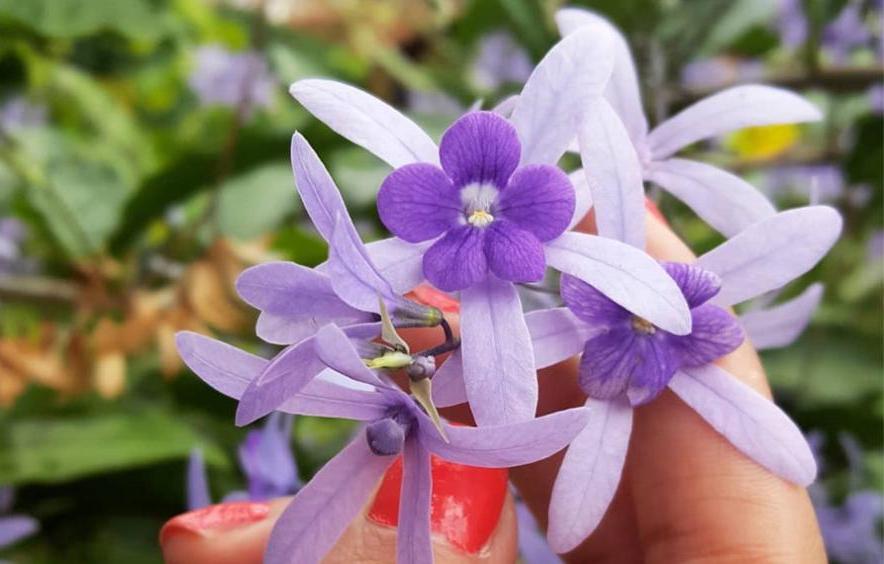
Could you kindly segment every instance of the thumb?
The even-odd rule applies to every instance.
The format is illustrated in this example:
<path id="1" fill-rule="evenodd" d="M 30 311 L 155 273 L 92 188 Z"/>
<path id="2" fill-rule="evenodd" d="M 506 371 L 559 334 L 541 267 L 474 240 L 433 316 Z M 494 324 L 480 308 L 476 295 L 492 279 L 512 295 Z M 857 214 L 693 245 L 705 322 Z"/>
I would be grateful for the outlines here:
<path id="1" fill-rule="evenodd" d="M 515 563 L 517 550 L 516 516 L 512 497 L 507 490 L 507 470 L 478 468 L 452 463 L 432 457 L 433 488 L 431 524 L 434 556 L 437 564 Z M 168 521 L 160 532 L 160 544 L 166 564 L 260 564 L 274 524 L 292 498 L 279 498 L 266 502 L 234 502 L 215 505 L 182 514 Z M 370 501 L 351 524 L 325 559 L 324 563 L 394 563 L 396 556 L 396 527 L 402 464 L 397 461 L 387 472 Z"/>

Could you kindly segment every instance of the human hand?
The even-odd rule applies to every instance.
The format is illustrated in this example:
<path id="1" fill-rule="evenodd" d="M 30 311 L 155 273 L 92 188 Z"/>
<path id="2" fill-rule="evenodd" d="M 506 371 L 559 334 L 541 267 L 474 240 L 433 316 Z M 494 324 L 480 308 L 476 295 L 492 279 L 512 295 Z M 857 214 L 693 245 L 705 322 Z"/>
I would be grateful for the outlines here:
<path id="1" fill-rule="evenodd" d="M 629 450 L 619 489 L 599 528 L 580 546 L 563 558 L 572 562 L 782 561 L 787 562 L 825 562 L 825 553 L 807 492 L 778 478 L 745 457 L 668 390 L 652 402 L 637 409 Z M 439 461 L 434 467 L 434 493 L 450 487 L 449 494 L 434 498 L 434 552 L 438 563 L 516 561 L 516 522 L 512 499 L 505 489 L 506 470 L 475 469 Z M 165 526 L 160 539 L 167 563 L 259 562 L 273 525 L 288 500 L 282 499 L 265 504 L 223 504 L 176 517 Z M 374 501 L 361 513 L 328 556 L 326 562 L 392 562 L 395 558 L 395 530 Z M 509 470 L 509 476 L 541 523 L 545 525 L 551 490 L 563 453 L 546 460 Z M 540 371 L 539 415 L 582 404 L 585 397 L 577 384 L 576 362 L 570 361 Z M 648 218 L 648 252 L 660 260 L 691 262 L 692 253 L 654 213 Z M 750 386 L 769 397 L 770 392 L 761 364 L 749 342 L 718 362 Z M 437 336 L 430 330 L 409 333 L 410 340 L 432 342 Z M 465 407 L 445 412 L 450 419 L 469 421 L 469 414 Z M 466 513 L 447 519 L 435 517 L 458 507 Z M 496 496 L 486 495 L 495 488 L 504 493 Z M 473 540 L 464 550 L 463 535 Z M 592 230 L 591 218 L 581 227 Z"/>

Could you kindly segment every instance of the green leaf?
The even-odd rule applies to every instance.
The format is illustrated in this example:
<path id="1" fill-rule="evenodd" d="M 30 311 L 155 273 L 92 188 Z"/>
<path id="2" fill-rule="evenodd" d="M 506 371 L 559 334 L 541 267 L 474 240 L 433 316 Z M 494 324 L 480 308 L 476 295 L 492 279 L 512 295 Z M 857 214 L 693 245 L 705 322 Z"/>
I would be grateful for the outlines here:
<path id="1" fill-rule="evenodd" d="M 293 185 L 292 173 L 289 163 L 274 163 L 261 166 L 227 181 L 221 186 L 217 211 L 219 227 L 224 234 L 235 238 L 248 239 L 264 234 L 278 226 L 286 216 L 297 207 L 298 201 Z"/>
<path id="2" fill-rule="evenodd" d="M 349 205 L 358 208 L 365 208 L 374 205 L 381 184 L 385 178 L 391 171 L 390 167 L 368 152 L 357 147 L 348 147 L 334 153 L 330 160 L 330 167 L 334 178 L 340 189 L 344 198 Z"/>
<path id="3" fill-rule="evenodd" d="M 175 414 L 154 409 L 104 415 L 58 418 L 37 418 L 5 422 L 0 432 L 0 484 L 17 484 L 33 482 L 63 482 L 89 475 L 143 466 L 166 460 L 186 457 L 191 449 L 204 441 Z M 218 448 L 210 444 L 202 444 L 207 462 L 225 466 L 226 458 Z"/>
<path id="4" fill-rule="evenodd" d="M 738 0 L 731 3 L 729 7 L 718 19 L 711 29 L 707 38 L 699 50 L 698 55 L 712 55 L 729 46 L 755 26 L 766 24 L 776 13 L 776 3 L 765 0 Z"/>
<path id="5" fill-rule="evenodd" d="M 60 38 L 72 38 L 88 35 L 105 30 L 112 30 L 135 40 L 154 40 L 164 31 L 163 21 L 147 0 L 0 0 L 0 16 L 5 16 L 27 26 L 44 35 Z"/>

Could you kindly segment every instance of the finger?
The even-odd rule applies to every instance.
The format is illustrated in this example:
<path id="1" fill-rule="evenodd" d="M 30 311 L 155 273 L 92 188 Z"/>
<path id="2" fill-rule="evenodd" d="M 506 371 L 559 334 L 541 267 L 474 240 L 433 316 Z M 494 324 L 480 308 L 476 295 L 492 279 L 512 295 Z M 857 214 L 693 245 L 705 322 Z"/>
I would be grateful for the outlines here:
<path id="1" fill-rule="evenodd" d="M 475 468 L 447 462 L 433 457 L 433 489 L 431 524 L 434 558 L 438 564 L 508 564 L 515 561 L 517 550 L 517 524 L 513 500 L 507 489 L 507 470 Z M 257 564 L 261 562 L 273 525 L 292 498 L 281 498 L 265 503 L 238 502 L 216 505 L 183 514 L 170 520 L 160 532 L 160 542 L 165 562 L 169 564 Z M 369 503 L 351 524 L 323 561 L 327 563 L 386 563 L 395 561 L 401 464 L 396 463 L 387 473 Z"/>

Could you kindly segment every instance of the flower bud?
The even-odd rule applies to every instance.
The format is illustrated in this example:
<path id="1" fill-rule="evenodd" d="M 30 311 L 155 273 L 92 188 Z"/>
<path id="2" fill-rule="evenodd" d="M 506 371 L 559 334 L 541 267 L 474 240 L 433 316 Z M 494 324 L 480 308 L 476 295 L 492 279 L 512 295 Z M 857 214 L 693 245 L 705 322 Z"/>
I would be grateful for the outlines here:
<path id="1" fill-rule="evenodd" d="M 366 436 L 369 448 L 375 454 L 381 456 L 395 455 L 401 452 L 403 448 L 407 428 L 392 418 L 386 418 L 374 422 L 369 425 L 366 430 Z"/>
<path id="2" fill-rule="evenodd" d="M 406 373 L 412 381 L 416 381 L 431 377 L 435 374 L 436 367 L 434 358 L 429 356 L 418 356 L 413 358 L 412 362 L 406 368 Z"/>

